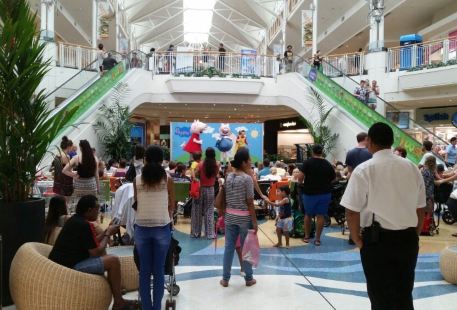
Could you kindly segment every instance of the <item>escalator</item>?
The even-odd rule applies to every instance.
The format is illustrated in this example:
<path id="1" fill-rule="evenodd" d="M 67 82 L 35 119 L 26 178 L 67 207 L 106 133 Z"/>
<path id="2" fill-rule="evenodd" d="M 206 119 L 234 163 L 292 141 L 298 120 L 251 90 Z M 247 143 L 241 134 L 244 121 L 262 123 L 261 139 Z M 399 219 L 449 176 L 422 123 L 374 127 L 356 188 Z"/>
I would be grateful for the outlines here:
<path id="1" fill-rule="evenodd" d="M 81 87 L 72 93 L 61 103 L 52 112 L 49 117 L 62 117 L 66 111 L 74 111 L 72 117 L 68 119 L 64 127 L 54 139 L 49 148 L 49 153 L 42 161 L 40 166 L 45 167 L 49 166 L 56 148 L 60 143 L 61 138 L 65 135 L 71 140 L 75 142 L 82 139 L 87 139 L 92 143 L 91 139 L 96 138 L 93 132 L 92 125 L 95 121 L 96 113 L 95 113 L 106 97 L 109 96 L 113 87 L 126 78 L 131 68 L 128 55 L 124 56 L 116 55 L 119 61 L 115 67 L 109 71 L 105 71 L 102 76 L 92 69 L 97 67 L 95 61 L 63 83 L 46 96 L 52 101 L 60 92 L 65 93 L 64 88 L 70 89 L 69 84 L 79 79 L 87 80 Z M 89 77 L 88 72 L 93 72 Z M 142 57 L 146 57 L 143 53 Z"/>
<path id="2" fill-rule="evenodd" d="M 418 164 L 422 156 L 422 144 L 416 138 L 406 131 L 400 128 L 394 123 L 370 108 L 365 104 L 361 102 L 351 93 L 346 89 L 355 89 L 359 84 L 351 78 L 340 71 L 343 80 L 341 82 L 342 86 L 321 72 L 314 69 L 306 59 L 300 59 L 296 64 L 296 71 L 305 85 L 312 87 L 331 104 L 351 119 L 361 127 L 367 129 L 373 124 L 377 122 L 384 122 L 390 125 L 394 133 L 394 147 L 401 146 L 407 150 L 407 157 L 413 162 Z M 445 144 L 447 143 L 425 128 L 418 124 L 413 119 L 409 119 L 409 128 L 416 133 L 420 133 L 436 144 Z M 377 97 L 378 103 L 382 103 L 391 110 L 398 111 L 395 107 L 384 101 L 381 97 Z M 355 134 L 353 138 L 355 145 Z M 338 70 L 336 67 L 331 70 Z"/>

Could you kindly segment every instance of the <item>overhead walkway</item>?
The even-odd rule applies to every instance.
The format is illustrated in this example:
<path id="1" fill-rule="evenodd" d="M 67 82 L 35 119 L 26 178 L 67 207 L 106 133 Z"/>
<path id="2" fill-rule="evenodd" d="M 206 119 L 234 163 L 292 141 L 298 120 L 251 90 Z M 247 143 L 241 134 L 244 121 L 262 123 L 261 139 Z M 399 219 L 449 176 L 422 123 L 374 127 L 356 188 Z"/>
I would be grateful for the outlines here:
<path id="1" fill-rule="evenodd" d="M 317 121 L 319 116 L 310 87 L 314 88 L 329 104 L 335 107 L 330 115 L 328 124 L 332 131 L 339 134 L 336 150 L 332 157 L 340 160 L 344 159 L 345 153 L 356 144 L 355 136 L 361 131 L 365 131 L 375 122 L 386 122 L 393 128 L 395 136 L 395 146 L 402 145 L 407 149 L 409 159 L 416 163 L 421 159 L 421 143 L 391 122 L 359 101 L 350 93 L 330 78 L 319 72 L 314 71 L 315 77 L 314 82 L 309 79 L 311 67 L 304 59 L 296 63 L 297 72 L 258 78 L 241 78 L 232 72 L 232 77 L 208 77 L 171 74 L 154 75 L 147 70 L 146 59 L 142 59 L 143 65 L 132 69 L 125 59 L 115 68 L 85 85 L 73 96 L 69 98 L 53 113 L 53 117 L 58 117 L 67 110 L 75 109 L 76 113 L 68 122 L 66 127 L 61 131 L 54 141 L 50 151 L 58 145 L 62 136 L 66 135 L 75 142 L 81 139 L 86 139 L 98 149 L 98 141 L 92 126 L 96 122 L 99 106 L 109 97 L 114 86 L 120 82 L 126 83 L 130 91 L 124 102 L 129 103 L 130 111 L 147 106 L 157 109 L 160 105 L 189 104 L 195 103 L 212 105 L 217 104 L 273 105 L 290 107 L 303 117 L 311 121 Z M 426 130 L 410 120 L 411 126 L 418 130 Z M 51 155 L 43 161 L 43 167 L 50 163 Z M 429 133 L 431 138 L 437 140 L 438 138 Z"/>

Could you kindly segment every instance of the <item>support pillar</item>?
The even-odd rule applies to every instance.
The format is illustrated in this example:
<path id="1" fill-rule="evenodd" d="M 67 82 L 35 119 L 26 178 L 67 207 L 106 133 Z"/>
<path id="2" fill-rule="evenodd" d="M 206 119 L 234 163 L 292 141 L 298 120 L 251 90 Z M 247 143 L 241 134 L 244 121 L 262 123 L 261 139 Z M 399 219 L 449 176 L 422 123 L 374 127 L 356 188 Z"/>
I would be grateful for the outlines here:
<path id="1" fill-rule="evenodd" d="M 370 81 L 370 85 L 372 80 L 378 81 L 378 84 L 380 87 L 380 92 L 379 97 L 384 98 L 384 89 L 382 85 L 379 85 L 379 82 L 385 80 L 386 72 L 386 62 L 387 56 L 385 51 L 380 51 L 378 52 L 372 52 L 368 53 L 365 57 L 365 67 L 368 71 L 368 78 Z M 378 99 L 376 111 L 385 117 L 386 108 L 383 102 Z"/>
<path id="2" fill-rule="evenodd" d="M 313 5 L 312 3 L 313 9 L 313 29 L 312 48 L 312 54 L 313 56 L 316 54 L 317 50 L 317 41 L 318 37 L 317 34 L 318 28 L 317 30 L 318 18 L 318 0 L 313 0 Z"/>
<path id="3" fill-rule="evenodd" d="M 97 0 L 92 0 L 92 32 L 91 34 L 92 40 L 91 44 L 93 48 L 97 48 L 98 44 L 98 18 L 98 4 Z"/>

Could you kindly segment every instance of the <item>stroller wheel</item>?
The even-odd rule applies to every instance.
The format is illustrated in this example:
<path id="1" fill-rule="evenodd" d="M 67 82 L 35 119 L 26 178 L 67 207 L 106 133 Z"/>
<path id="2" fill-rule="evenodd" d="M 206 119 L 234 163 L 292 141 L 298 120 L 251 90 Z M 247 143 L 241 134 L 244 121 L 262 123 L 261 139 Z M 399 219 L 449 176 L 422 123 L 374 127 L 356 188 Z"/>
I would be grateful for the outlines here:
<path id="1" fill-rule="evenodd" d="M 276 217 L 276 213 L 274 209 L 271 209 L 269 213 L 270 219 L 275 219 Z"/>
<path id="2" fill-rule="evenodd" d="M 456 221 L 449 210 L 445 210 L 442 215 L 442 219 L 446 224 L 451 225 Z"/>
<path id="3" fill-rule="evenodd" d="M 180 289 L 179 285 L 174 284 L 172 290 L 172 294 L 173 296 L 177 296 L 179 294 L 180 290 Z"/>
<path id="4" fill-rule="evenodd" d="M 343 215 L 339 215 L 335 217 L 335 219 L 338 225 L 340 225 L 344 224 L 345 220 L 345 216 Z"/>

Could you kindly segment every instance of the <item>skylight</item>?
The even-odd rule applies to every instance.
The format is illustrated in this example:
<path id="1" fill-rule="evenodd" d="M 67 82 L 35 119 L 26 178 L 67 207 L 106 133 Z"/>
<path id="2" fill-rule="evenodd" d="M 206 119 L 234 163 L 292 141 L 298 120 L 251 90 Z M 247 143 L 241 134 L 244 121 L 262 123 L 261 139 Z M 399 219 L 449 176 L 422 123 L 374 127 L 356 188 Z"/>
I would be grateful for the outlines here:
<path id="1" fill-rule="evenodd" d="M 216 0 L 183 0 L 183 7 L 184 11 L 183 15 L 184 33 L 184 40 L 190 43 L 204 43 L 208 42 L 209 31 L 211 27 L 213 14 L 213 10 Z"/>

